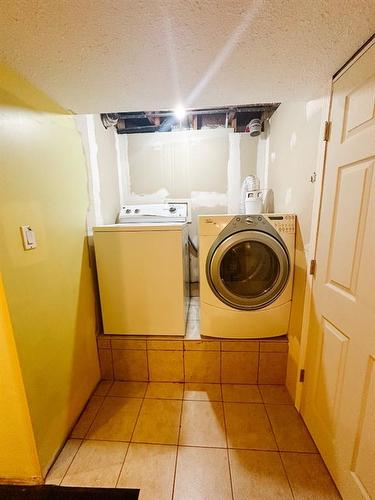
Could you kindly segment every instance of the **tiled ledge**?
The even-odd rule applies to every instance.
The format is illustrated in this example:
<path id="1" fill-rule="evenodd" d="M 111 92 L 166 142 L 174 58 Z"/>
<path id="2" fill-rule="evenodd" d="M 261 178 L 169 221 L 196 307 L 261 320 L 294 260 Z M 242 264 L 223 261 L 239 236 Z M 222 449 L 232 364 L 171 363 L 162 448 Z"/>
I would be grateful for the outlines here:
<path id="1" fill-rule="evenodd" d="M 128 338 L 100 335 L 98 339 L 98 347 L 102 378 L 108 380 L 174 382 L 193 382 L 255 384 L 285 384 L 288 345 L 286 337 L 260 340 L 220 340 L 216 339 L 192 340 L 177 339 L 173 337 L 154 337 Z"/>

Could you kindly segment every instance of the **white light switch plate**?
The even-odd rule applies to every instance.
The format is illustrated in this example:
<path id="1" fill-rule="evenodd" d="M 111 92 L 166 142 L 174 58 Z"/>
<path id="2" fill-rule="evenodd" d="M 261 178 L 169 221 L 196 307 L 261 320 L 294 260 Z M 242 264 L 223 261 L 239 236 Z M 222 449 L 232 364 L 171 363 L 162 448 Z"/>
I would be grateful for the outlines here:
<path id="1" fill-rule="evenodd" d="M 20 228 L 22 236 L 24 249 L 27 250 L 33 249 L 37 247 L 37 243 L 36 241 L 35 234 L 29 225 L 24 225 L 20 227 Z"/>

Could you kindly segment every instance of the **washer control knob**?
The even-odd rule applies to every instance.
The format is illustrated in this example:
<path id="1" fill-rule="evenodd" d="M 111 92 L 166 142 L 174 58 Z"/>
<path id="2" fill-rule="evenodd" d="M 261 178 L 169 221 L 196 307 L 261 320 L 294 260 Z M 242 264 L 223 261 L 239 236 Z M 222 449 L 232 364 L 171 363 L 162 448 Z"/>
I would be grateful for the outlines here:
<path id="1" fill-rule="evenodd" d="M 175 213 L 176 211 L 176 207 L 171 206 L 169 209 L 170 214 L 171 213 Z"/>
<path id="2" fill-rule="evenodd" d="M 136 208 L 134 211 L 135 213 L 139 213 L 140 211 L 140 210 Z"/>
<path id="3" fill-rule="evenodd" d="M 126 213 L 129 214 L 127 213 L 131 213 L 131 209 L 126 209 Z"/>

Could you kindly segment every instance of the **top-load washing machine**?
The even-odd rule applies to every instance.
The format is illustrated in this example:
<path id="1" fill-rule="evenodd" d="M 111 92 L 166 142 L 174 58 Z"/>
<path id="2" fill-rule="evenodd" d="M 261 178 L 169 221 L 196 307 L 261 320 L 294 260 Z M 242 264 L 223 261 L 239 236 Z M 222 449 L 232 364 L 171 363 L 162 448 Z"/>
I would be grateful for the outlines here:
<path id="1" fill-rule="evenodd" d="M 163 203 L 143 205 L 125 205 L 120 211 L 118 224 L 94 227 L 94 241 L 104 334 L 159 335 L 184 335 L 189 301 L 189 280 L 188 223 L 190 219 L 189 201 L 184 200 L 167 200 Z"/>
<path id="2" fill-rule="evenodd" d="M 217 215 L 199 216 L 201 335 L 228 338 L 263 338 L 283 335 L 288 332 L 292 293 L 294 262 L 295 236 L 295 214 L 259 214 L 255 215 Z"/>

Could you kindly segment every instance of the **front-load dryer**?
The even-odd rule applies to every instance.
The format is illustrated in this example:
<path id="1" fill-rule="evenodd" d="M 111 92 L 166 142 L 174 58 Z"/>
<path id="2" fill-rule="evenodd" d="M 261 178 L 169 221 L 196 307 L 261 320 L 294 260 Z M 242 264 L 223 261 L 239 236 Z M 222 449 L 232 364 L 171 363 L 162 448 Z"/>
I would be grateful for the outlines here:
<path id="1" fill-rule="evenodd" d="M 263 338 L 283 335 L 288 332 L 292 293 L 294 264 L 295 232 L 295 214 L 258 214 L 256 215 L 217 215 L 199 216 L 201 334 L 204 336 L 230 338 Z"/>

